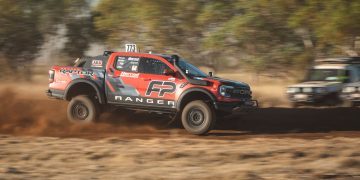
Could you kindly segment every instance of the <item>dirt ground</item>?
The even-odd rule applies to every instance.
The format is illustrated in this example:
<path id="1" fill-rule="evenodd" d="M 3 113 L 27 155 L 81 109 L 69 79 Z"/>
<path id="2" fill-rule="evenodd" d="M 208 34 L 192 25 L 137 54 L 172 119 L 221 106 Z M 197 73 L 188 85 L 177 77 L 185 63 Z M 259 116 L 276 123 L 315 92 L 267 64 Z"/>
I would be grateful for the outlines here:
<path id="1" fill-rule="evenodd" d="M 197 138 L 190 138 L 178 137 L 143 139 L 104 138 L 99 140 L 90 140 L 75 138 L 39 137 L 18 137 L 3 135 L 0 138 L 1 149 L 0 154 L 0 179 L 263 179 L 360 179 L 360 154 L 359 150 L 360 142 L 357 138 L 343 138 L 317 139 L 311 140 L 288 138 L 253 138 L 241 140 L 212 140 Z"/>
<path id="2" fill-rule="evenodd" d="M 216 129 L 207 136 L 191 136 L 180 127 L 165 125 L 168 119 L 158 115 L 150 115 L 146 113 L 125 114 L 121 112 L 107 113 L 102 116 L 100 122 L 96 124 L 83 126 L 71 124 L 66 119 L 66 102 L 46 98 L 43 92 L 47 86 L 25 83 L 20 87 L 13 84 L 7 84 L 1 83 L 0 91 L 0 179 L 360 179 L 360 108 L 349 109 L 343 108 L 305 108 L 293 109 L 289 108 L 279 100 L 280 104 L 274 103 L 244 115 L 236 115 L 219 120 Z M 257 92 L 261 98 L 262 92 Z M 267 95 L 262 97 L 267 100 Z"/>

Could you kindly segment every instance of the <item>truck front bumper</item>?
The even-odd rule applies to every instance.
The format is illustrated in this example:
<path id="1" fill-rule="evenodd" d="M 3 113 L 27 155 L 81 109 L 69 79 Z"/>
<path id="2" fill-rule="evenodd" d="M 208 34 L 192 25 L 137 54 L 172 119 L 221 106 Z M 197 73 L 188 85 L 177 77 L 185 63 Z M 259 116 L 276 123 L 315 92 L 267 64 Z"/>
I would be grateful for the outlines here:
<path id="1" fill-rule="evenodd" d="M 294 94 L 288 94 L 289 99 L 291 102 L 302 103 L 316 103 L 322 101 L 325 95 L 321 94 L 309 93 L 298 93 Z"/>
<path id="2" fill-rule="evenodd" d="M 346 93 L 345 95 L 345 93 L 341 95 L 341 97 L 344 101 L 345 100 L 356 102 L 360 102 L 360 92 L 358 93 Z"/>
<path id="3" fill-rule="evenodd" d="M 258 102 L 257 100 L 247 100 L 249 101 L 231 102 L 216 102 L 215 105 L 216 109 L 223 112 L 231 113 L 242 112 L 246 112 L 250 110 L 253 110 L 259 107 Z"/>

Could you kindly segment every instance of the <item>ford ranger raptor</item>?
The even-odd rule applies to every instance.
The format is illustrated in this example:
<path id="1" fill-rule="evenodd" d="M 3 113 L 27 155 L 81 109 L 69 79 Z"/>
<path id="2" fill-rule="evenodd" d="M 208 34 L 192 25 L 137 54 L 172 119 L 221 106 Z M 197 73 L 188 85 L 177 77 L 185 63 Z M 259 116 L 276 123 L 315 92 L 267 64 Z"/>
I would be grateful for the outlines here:
<path id="1" fill-rule="evenodd" d="M 335 58 L 321 59 L 315 60 L 316 65 L 309 69 L 308 73 L 304 81 L 298 84 L 292 85 L 287 88 L 287 95 L 294 108 L 301 105 L 320 106 L 324 105 L 327 106 L 337 106 L 342 105 L 344 101 L 340 96 L 345 85 L 355 82 L 360 81 L 360 57 L 346 57 L 344 58 Z"/>
<path id="2" fill-rule="evenodd" d="M 219 78 L 206 74 L 201 71 L 196 67 L 177 55 L 172 55 L 130 52 L 117 52 L 105 51 L 103 55 L 78 59 L 73 66 L 53 66 L 49 71 L 49 88 L 47 91 L 48 96 L 69 101 L 67 112 L 68 119 L 73 122 L 82 123 L 87 123 L 96 121 L 101 113 L 108 108 L 139 110 L 168 114 L 181 121 L 185 129 L 192 134 L 201 135 L 208 133 L 214 126 L 217 118 L 231 113 L 235 111 L 240 111 L 257 107 L 257 101 L 252 99 L 252 93 L 248 84 Z"/>

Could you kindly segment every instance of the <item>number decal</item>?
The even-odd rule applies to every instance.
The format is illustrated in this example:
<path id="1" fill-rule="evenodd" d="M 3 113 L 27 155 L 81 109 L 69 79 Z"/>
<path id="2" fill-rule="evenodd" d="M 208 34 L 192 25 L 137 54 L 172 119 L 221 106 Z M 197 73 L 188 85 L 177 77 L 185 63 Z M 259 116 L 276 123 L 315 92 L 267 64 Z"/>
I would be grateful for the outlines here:
<path id="1" fill-rule="evenodd" d="M 137 48 L 136 44 L 125 44 L 126 53 L 127 52 L 137 52 Z"/>

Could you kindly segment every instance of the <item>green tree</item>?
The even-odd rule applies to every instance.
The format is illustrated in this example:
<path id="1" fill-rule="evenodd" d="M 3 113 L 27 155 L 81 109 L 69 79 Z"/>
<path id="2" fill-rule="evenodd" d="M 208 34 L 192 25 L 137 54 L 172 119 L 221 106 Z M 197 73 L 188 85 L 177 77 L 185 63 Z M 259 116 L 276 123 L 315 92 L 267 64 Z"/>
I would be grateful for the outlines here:
<path id="1" fill-rule="evenodd" d="M 299 6 L 291 16 L 288 23 L 294 28 L 302 29 L 308 33 L 309 40 L 311 40 L 317 53 L 323 56 L 329 56 L 339 54 L 348 55 L 347 50 L 355 52 L 359 50 L 355 46 L 357 37 L 360 36 L 360 1 L 354 0 L 331 0 L 327 1 L 315 0 L 310 1 L 299 1 Z"/>
<path id="2" fill-rule="evenodd" d="M 92 21 L 90 11 L 89 2 L 85 0 L 66 0 L 62 1 L 42 0 L 26 0 L 28 1 L 18 0 L 11 1 L 5 0 L 0 0 L 0 23 L 2 26 L 0 30 L 0 54 L 7 62 L 7 63 L 17 76 L 20 72 L 25 72 L 27 78 L 31 77 L 30 67 L 33 61 L 38 55 L 40 49 L 44 42 L 46 37 L 54 35 L 61 26 L 59 25 L 65 25 L 67 32 L 66 36 L 68 40 L 66 44 L 65 53 L 72 55 L 74 55 L 75 50 L 77 55 L 82 54 L 87 49 L 92 25 Z"/>

